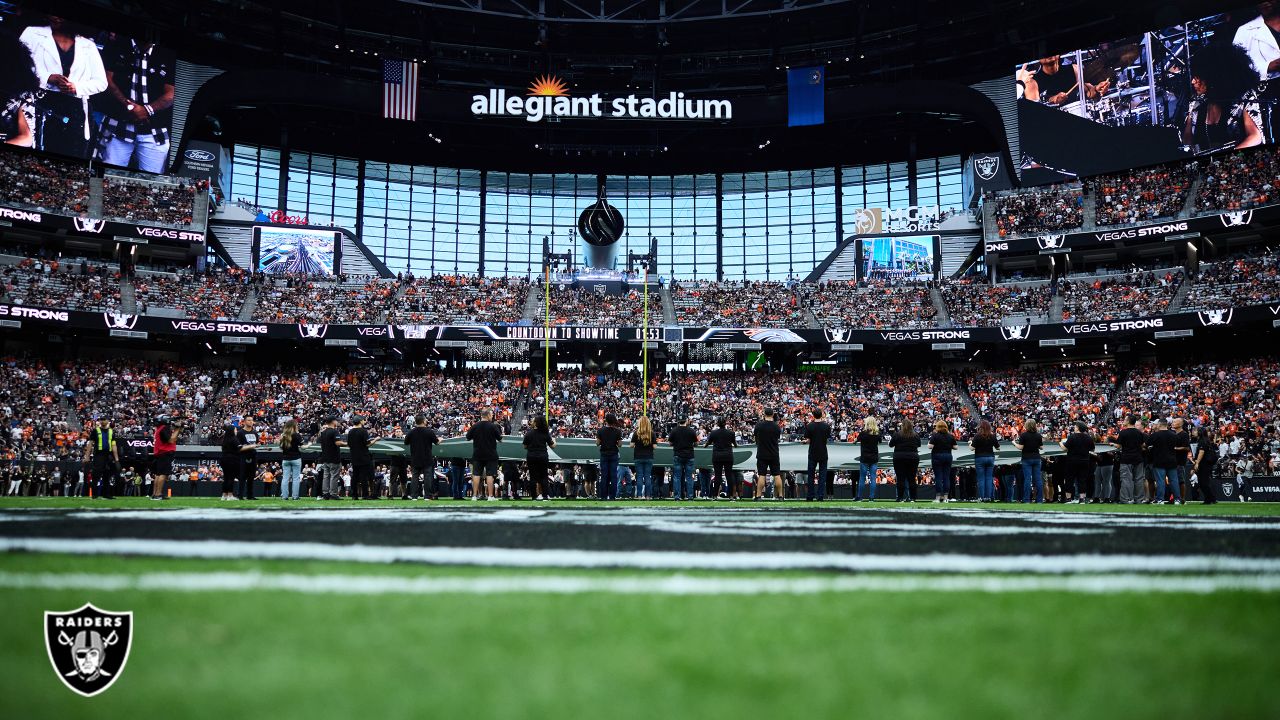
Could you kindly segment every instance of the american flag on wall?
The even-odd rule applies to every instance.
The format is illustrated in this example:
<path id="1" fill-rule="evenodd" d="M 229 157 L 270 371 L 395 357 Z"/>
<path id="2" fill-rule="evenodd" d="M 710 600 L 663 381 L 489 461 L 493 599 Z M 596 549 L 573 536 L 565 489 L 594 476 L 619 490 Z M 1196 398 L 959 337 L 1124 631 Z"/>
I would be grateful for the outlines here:
<path id="1" fill-rule="evenodd" d="M 416 113 L 418 93 L 418 66 L 417 62 L 386 58 L 383 67 L 383 117 L 387 119 L 396 119 L 416 121 Z"/>

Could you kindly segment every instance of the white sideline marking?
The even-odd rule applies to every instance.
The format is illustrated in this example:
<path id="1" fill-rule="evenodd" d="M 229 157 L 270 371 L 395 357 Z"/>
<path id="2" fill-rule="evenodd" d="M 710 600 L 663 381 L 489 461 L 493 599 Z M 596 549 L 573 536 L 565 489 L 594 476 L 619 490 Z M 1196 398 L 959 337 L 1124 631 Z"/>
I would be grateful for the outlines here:
<path id="1" fill-rule="evenodd" d="M 1264 558 L 1197 555 L 1016 555 L 996 556 L 958 554 L 876 555 L 835 553 L 767 552 L 597 551 L 570 549 L 550 549 L 340 545 L 310 542 L 263 542 L 216 540 L 165 540 L 126 538 L 34 538 L 0 537 L 0 550 L 85 555 L 136 555 L 194 559 L 267 559 L 341 561 L 369 563 L 415 562 L 429 564 L 503 567 L 619 568 L 685 570 L 838 570 L 862 572 L 1007 573 L 1067 574 L 1078 573 L 1160 573 L 1223 572 L 1280 574 L 1280 558 Z"/>
<path id="2" fill-rule="evenodd" d="M 284 591 L 311 594 L 369 595 L 403 594 L 418 595 L 458 594 L 481 595 L 524 593 L 572 594 L 595 593 L 630 595 L 727 595 L 847 593 L 854 592 L 977 592 L 985 593 L 1056 592 L 1099 594 L 1163 592 L 1204 594 L 1222 591 L 1280 592 L 1280 577 L 1248 575 L 1172 576 L 1092 575 L 1050 577 L 963 576 L 905 577 L 852 576 L 804 578 L 711 578 L 680 575 L 661 577 L 597 578 L 572 576 L 400 577 L 341 575 L 264 574 L 253 572 L 199 573 L 90 574 L 84 573 L 0 573 L 0 587 L 22 589 L 172 592 Z"/>

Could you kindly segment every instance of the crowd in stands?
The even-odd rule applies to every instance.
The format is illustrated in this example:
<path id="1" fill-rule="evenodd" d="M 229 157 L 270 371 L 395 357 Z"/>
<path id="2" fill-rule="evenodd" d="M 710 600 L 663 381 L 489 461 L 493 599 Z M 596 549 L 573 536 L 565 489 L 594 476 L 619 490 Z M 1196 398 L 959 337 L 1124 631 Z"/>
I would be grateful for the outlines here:
<path id="1" fill-rule="evenodd" d="M 1075 421 L 1083 421 L 1093 428 L 1104 422 L 1103 412 L 1114 392 L 1118 372 L 1113 365 L 1103 363 L 1079 363 L 1039 368 L 969 371 L 962 376 L 980 417 L 992 419 L 994 430 L 1003 438 L 1017 437 L 1027 420 L 1035 420 L 1042 434 L 1056 442 L 1066 435 Z"/>
<path id="2" fill-rule="evenodd" d="M 249 288 L 247 274 L 237 269 L 204 273 L 160 274 L 139 274 L 132 279 L 139 314 L 153 313 L 157 308 L 174 308 L 187 317 L 207 319 L 237 319 L 244 304 Z"/>
<path id="3" fill-rule="evenodd" d="M 90 191 L 89 187 L 90 175 L 87 164 L 36 154 L 3 151 L 0 155 L 0 202 L 50 213 L 69 215 L 79 215 L 89 210 Z"/>
<path id="4" fill-rule="evenodd" d="M 0 279 L 3 283 L 4 300 L 12 304 L 67 309 L 97 311 L 117 311 L 120 307 L 120 282 L 118 269 L 92 265 L 86 262 L 67 263 L 54 259 L 42 260 L 27 258 L 14 265 L 0 267 Z"/>
<path id="5" fill-rule="evenodd" d="M 1280 153 L 1272 146 L 1213 156 L 1205 169 L 1196 200 L 1196 209 L 1203 212 L 1243 210 L 1275 202 L 1275 186 L 1280 183 Z"/>
<path id="6" fill-rule="evenodd" d="M 21 462 L 38 458 L 49 459 L 75 450 L 76 433 L 71 432 L 66 409 L 60 404 L 63 390 L 62 381 L 57 369 L 37 360 L 23 358 L 7 357 L 0 361 L 0 422 L 4 423 L 0 431 L 0 460 Z"/>
<path id="7" fill-rule="evenodd" d="M 1184 417 L 1196 424 L 1211 423 L 1227 435 L 1259 434 L 1256 429 L 1266 427 L 1275 428 L 1280 420 L 1280 362 L 1269 358 L 1256 358 L 1246 361 L 1208 363 L 1170 367 L 1146 365 L 1133 369 L 1120 387 L 1114 411 L 1117 420 L 1130 413 L 1149 418 L 1167 416 Z"/>
<path id="8" fill-rule="evenodd" d="M 927 286 L 915 284 L 897 284 L 874 282 L 857 284 L 851 281 L 836 281 L 803 287 L 803 301 L 814 314 L 820 325 L 831 327 L 886 329 L 909 329 L 935 326 L 937 312 L 932 302 Z"/>
<path id="9" fill-rule="evenodd" d="M 645 301 L 642 289 L 633 288 L 623 295 L 606 295 L 581 285 L 560 285 L 552 282 L 550 293 L 551 322 L 557 325 L 620 326 L 643 326 Z M 660 294 L 651 289 L 648 300 L 648 326 L 659 327 L 663 324 L 663 308 Z M 539 285 L 534 287 L 535 291 L 542 292 L 543 288 Z"/>
<path id="10" fill-rule="evenodd" d="M 406 277 L 400 283 L 400 293 L 391 297 L 387 322 L 406 324 L 435 324 L 468 323 L 514 324 L 523 318 L 525 306 L 531 286 L 527 279 L 520 277 L 483 278 L 476 276 L 452 275 L 435 275 L 424 278 Z"/>
<path id="11" fill-rule="evenodd" d="M 1155 316 L 1165 312 L 1183 280 L 1181 270 L 1158 274 L 1150 271 L 1077 281 L 1066 280 L 1059 285 L 1063 298 L 1063 322 L 1093 321 Z"/>
<path id="12" fill-rule="evenodd" d="M 180 425 L 182 443 L 197 437 L 191 433 L 215 391 L 216 373 L 210 369 L 174 363 L 151 363 L 137 360 L 115 359 L 102 361 L 84 360 L 64 363 L 61 372 L 61 381 L 74 412 L 84 426 L 88 427 L 98 417 L 110 418 L 118 432 L 125 436 L 149 436 L 158 417 L 167 416 Z"/>
<path id="13" fill-rule="evenodd" d="M 671 283 L 671 296 L 678 325 L 699 327 L 770 327 L 791 328 L 807 326 L 802 306 L 795 288 L 791 284 L 773 281 L 731 281 L 725 282 L 697 281 Z"/>
<path id="14" fill-rule="evenodd" d="M 1000 238 L 1032 234 L 1063 232 L 1081 227 L 1083 223 L 1083 194 L 1081 189 L 1076 187 L 1054 188 L 1025 192 L 995 197 L 993 215 Z"/>
<path id="15" fill-rule="evenodd" d="M 1047 283 L 1031 285 L 992 285 L 981 279 L 945 283 L 939 288 L 954 327 L 988 327 L 1001 325 L 1003 320 L 1011 318 L 1030 318 L 1037 322 L 1047 320 L 1053 295 L 1052 286 Z"/>
<path id="16" fill-rule="evenodd" d="M 257 289 L 257 300 L 252 316 L 254 320 L 283 323 L 379 323 L 384 320 L 389 299 L 395 293 L 395 285 L 389 281 L 373 280 L 362 283 L 344 282 L 330 278 L 318 279 L 270 276 L 263 278 Z"/>
<path id="17" fill-rule="evenodd" d="M 1194 163 L 1165 165 L 1103 176 L 1090 180 L 1086 185 L 1095 198 L 1096 225 L 1103 226 L 1136 223 L 1172 217 L 1180 213 L 1183 209 L 1194 178 L 1196 167 Z"/>
<path id="18" fill-rule="evenodd" d="M 1222 309 L 1248 305 L 1273 303 L 1280 300 L 1280 254 L 1267 254 L 1225 259 L 1202 265 L 1183 305 L 1182 310 L 1201 310 Z"/>
<path id="19" fill-rule="evenodd" d="M 385 370 L 369 367 L 315 370 L 278 369 L 240 371 L 222 391 L 201 433 L 205 438 L 218 434 L 224 423 L 252 416 L 265 442 L 275 441 L 285 420 L 296 417 L 304 429 L 310 428 L 330 414 L 348 424 L 355 415 L 365 418 L 371 437 L 397 438 L 412 426 L 411 416 L 421 413 L 447 438 L 464 434 L 482 407 L 492 408 L 498 421 L 510 421 L 514 398 L 527 387 L 528 379 L 515 371 L 477 370 L 448 373 L 401 368 Z"/>
<path id="20" fill-rule="evenodd" d="M 190 227 L 193 221 L 196 188 L 194 184 L 144 181 L 121 176 L 109 175 L 104 178 L 103 189 L 103 217 L 107 219 L 138 223 L 153 223 L 176 227 Z"/>

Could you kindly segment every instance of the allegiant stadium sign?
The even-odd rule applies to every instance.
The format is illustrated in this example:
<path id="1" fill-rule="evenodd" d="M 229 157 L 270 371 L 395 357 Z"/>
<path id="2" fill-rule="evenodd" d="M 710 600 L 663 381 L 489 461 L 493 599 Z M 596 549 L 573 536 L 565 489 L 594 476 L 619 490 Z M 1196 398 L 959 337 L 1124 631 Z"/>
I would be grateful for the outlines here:
<path id="1" fill-rule="evenodd" d="M 719 99 L 697 99 L 688 97 L 682 92 L 671 92 L 664 98 L 641 97 L 634 94 L 608 99 L 597 93 L 587 96 L 570 97 L 563 82 L 557 78 L 545 76 L 536 80 L 524 96 L 509 93 L 504 89 L 491 89 L 487 93 L 472 95 L 471 112 L 475 117 L 522 117 L 528 122 L 565 118 L 616 118 L 670 120 L 731 120 L 733 112 L 732 101 Z"/>

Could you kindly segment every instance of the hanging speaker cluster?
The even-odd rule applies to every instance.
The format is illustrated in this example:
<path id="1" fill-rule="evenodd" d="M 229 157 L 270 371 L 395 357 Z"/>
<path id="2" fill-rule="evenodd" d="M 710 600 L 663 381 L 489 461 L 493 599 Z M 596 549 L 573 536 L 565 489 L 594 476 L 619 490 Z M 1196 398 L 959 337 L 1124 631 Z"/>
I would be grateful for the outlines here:
<path id="1" fill-rule="evenodd" d="M 578 231 L 581 237 L 589 244 L 596 247 L 608 247 L 617 242 L 622 236 L 625 228 L 625 224 L 622 214 L 613 206 L 607 203 L 602 197 L 583 210 L 578 219 Z"/>

